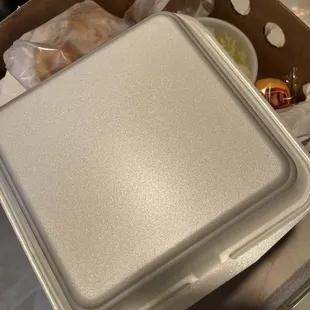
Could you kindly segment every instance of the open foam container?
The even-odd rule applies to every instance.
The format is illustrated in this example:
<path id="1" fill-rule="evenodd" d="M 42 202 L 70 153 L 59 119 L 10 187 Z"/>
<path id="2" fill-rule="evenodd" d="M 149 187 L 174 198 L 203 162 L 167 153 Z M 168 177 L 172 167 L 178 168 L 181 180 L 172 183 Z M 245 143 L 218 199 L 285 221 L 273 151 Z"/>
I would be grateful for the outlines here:
<path id="1" fill-rule="evenodd" d="M 119 309 L 185 309 L 257 260 L 294 226 L 309 211 L 309 159 L 302 147 L 285 128 L 268 104 L 245 76 L 241 73 L 212 36 L 193 19 L 162 12 L 148 19 L 0 109 L 0 200 L 25 251 L 55 309 Z"/>

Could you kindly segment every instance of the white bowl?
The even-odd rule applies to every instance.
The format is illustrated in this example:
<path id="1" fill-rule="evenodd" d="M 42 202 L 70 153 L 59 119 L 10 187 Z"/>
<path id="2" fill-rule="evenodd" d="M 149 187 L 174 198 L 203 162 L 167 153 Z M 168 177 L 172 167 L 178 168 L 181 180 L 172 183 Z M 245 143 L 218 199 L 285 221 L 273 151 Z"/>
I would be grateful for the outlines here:
<path id="1" fill-rule="evenodd" d="M 258 68 L 258 60 L 256 52 L 251 42 L 245 34 L 240 30 L 236 27 L 229 23 L 219 19 L 206 17 L 197 18 L 197 20 L 207 28 L 211 28 L 217 30 L 225 32 L 238 42 L 248 56 L 250 69 L 250 73 L 248 75 L 252 82 L 255 82 L 257 78 Z"/>

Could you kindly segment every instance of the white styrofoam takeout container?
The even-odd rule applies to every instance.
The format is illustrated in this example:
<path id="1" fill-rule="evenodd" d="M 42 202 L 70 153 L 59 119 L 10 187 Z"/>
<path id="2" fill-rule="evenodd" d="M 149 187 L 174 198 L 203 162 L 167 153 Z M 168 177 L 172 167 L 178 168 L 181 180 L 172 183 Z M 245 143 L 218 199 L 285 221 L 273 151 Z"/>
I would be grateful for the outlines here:
<path id="1" fill-rule="evenodd" d="M 127 32 L 0 109 L 0 200 L 25 251 L 55 309 L 122 309 L 185 309 L 256 261 L 298 222 L 309 211 L 309 158 L 300 144 L 294 139 L 250 81 L 238 69 L 212 36 L 194 19 L 163 13 L 149 18 Z"/>

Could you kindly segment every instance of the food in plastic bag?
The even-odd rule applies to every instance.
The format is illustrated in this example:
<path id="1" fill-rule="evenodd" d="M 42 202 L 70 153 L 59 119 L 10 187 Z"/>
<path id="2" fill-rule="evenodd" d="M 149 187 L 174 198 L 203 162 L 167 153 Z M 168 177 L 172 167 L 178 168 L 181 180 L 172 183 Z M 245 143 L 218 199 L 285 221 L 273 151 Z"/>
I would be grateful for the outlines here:
<path id="1" fill-rule="evenodd" d="M 30 88 L 92 51 L 100 45 L 108 41 L 131 26 L 123 20 L 107 12 L 93 1 L 88 0 L 77 4 L 67 10 L 49 21 L 43 25 L 25 34 L 18 40 L 4 53 L 4 61 L 8 70 L 26 89 Z"/>
<path id="2" fill-rule="evenodd" d="M 72 50 L 71 51 L 65 43 L 60 49 L 55 49 L 47 47 L 44 47 L 44 45 L 41 45 L 36 52 L 35 59 L 34 58 L 35 63 L 34 66 L 36 74 L 41 81 L 45 79 L 74 62 L 82 55 Z"/>
<path id="3" fill-rule="evenodd" d="M 290 105 L 291 103 L 291 96 L 290 91 L 286 83 L 278 79 L 269 78 L 267 79 L 263 79 L 259 80 L 256 82 L 256 86 L 261 92 L 269 103 L 273 106 L 274 109 L 278 109 L 286 107 Z"/>
<path id="4" fill-rule="evenodd" d="M 212 12 L 214 4 L 214 0 L 157 0 L 136 0 L 130 8 L 126 12 L 124 16 L 125 20 L 130 23 L 135 24 L 141 21 L 152 14 L 160 12 L 167 9 L 172 12 L 179 13 L 196 17 L 206 17 Z"/>

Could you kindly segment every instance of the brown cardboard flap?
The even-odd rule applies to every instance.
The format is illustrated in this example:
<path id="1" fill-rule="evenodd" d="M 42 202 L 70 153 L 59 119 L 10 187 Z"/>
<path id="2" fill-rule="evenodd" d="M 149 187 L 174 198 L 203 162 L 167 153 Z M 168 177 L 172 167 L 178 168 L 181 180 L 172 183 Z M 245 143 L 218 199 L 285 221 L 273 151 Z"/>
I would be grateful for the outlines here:
<path id="1" fill-rule="evenodd" d="M 289 10 L 277 0 L 251 0 L 251 10 L 248 16 L 242 16 L 235 12 L 229 0 L 218 0 L 215 4 L 215 9 L 212 14 L 212 17 L 223 19 L 239 28 L 249 37 L 255 48 L 258 56 L 259 68 L 259 78 L 271 77 L 283 79 L 283 77 L 292 71 L 293 66 L 297 66 L 301 71 L 304 82 L 310 82 L 310 29 Z M 278 24 L 282 29 L 285 35 L 286 41 L 285 45 L 281 48 L 277 48 L 268 43 L 264 35 L 264 27 L 267 22 L 272 22 Z"/>
<path id="2" fill-rule="evenodd" d="M 3 54 L 12 44 L 16 40 L 22 35 L 27 32 L 43 24 L 57 15 L 61 13 L 76 3 L 82 1 L 76 0 L 31 0 L 0 23 L 0 53 L 1 57 L 0 64 L 0 79 L 4 74 L 5 69 L 2 57 Z M 110 12 L 121 17 L 134 0 L 96 0 L 96 2 Z"/>

